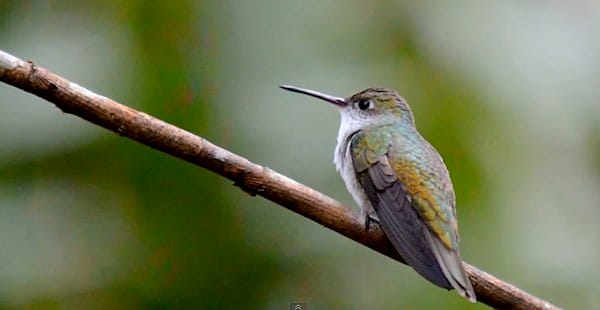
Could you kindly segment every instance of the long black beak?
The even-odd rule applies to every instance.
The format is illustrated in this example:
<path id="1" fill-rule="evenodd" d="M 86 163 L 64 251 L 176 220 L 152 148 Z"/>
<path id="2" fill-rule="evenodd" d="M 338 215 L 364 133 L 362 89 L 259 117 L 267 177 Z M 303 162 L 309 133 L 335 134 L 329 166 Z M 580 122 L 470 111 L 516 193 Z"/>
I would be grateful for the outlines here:
<path id="1" fill-rule="evenodd" d="M 346 99 L 325 94 L 316 91 L 285 85 L 280 85 L 281 88 L 289 91 L 307 95 L 329 102 L 339 107 L 343 107 L 347 105 Z"/>

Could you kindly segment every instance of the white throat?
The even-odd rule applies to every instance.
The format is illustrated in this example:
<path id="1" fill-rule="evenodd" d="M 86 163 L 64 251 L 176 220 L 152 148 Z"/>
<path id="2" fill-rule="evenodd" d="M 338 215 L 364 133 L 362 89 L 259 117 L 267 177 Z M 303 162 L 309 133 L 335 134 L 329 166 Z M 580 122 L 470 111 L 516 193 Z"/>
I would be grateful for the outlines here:
<path id="1" fill-rule="evenodd" d="M 344 160 L 352 160 L 349 158 L 344 158 L 348 150 L 349 144 L 349 136 L 363 128 L 367 125 L 367 121 L 365 119 L 358 116 L 349 108 L 343 108 L 340 110 L 341 120 L 337 138 L 337 143 L 334 155 L 334 163 L 338 172 L 342 173 L 342 167 Z"/>
<path id="2" fill-rule="evenodd" d="M 337 139 L 337 143 L 334 155 L 334 163 L 347 188 L 359 206 L 360 212 L 360 219 L 365 222 L 368 216 L 372 218 L 376 218 L 374 211 L 357 179 L 352 158 L 350 152 L 350 136 L 356 132 L 368 126 L 368 120 L 359 116 L 353 114 L 351 109 L 341 109 L 341 121 Z"/>

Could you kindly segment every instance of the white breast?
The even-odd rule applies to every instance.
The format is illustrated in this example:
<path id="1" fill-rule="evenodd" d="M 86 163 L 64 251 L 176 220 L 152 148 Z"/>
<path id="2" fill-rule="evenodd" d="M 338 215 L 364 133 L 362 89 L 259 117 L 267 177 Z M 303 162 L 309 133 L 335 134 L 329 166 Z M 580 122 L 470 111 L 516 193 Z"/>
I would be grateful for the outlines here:
<path id="1" fill-rule="evenodd" d="M 377 218 L 374 211 L 365 193 L 357 179 L 350 151 L 350 145 L 349 136 L 361 128 L 361 123 L 354 121 L 353 118 L 342 111 L 342 118 L 337 139 L 337 144 L 334 155 L 334 162 L 336 169 L 340 174 L 348 190 L 358 205 L 360 210 L 360 219 L 365 222 L 368 216 L 377 220 Z"/>

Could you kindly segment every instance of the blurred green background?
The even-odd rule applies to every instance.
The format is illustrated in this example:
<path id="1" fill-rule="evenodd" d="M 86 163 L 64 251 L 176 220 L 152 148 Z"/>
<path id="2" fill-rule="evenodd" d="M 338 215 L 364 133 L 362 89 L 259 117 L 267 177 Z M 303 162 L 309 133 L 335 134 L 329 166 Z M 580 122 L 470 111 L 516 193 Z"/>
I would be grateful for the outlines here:
<path id="1" fill-rule="evenodd" d="M 292 84 L 346 97 L 371 85 L 397 88 L 413 107 L 419 130 L 442 154 L 455 181 L 463 259 L 532 293 L 569 309 L 590 309 L 600 304 L 600 225 L 600 75 L 600 13 L 598 2 L 398 1 L 351 2 L 339 1 L 34 1 L 0 1 L 0 49 L 36 63 L 97 92 L 207 138 L 224 147 L 354 206 L 331 162 L 339 118 L 336 110 L 321 102 L 277 89 L 278 84 Z M 307 302 L 312 309 L 366 309 L 409 308 L 483 309 L 426 282 L 411 270 L 265 200 L 248 196 L 224 179 L 80 120 L 29 94 L 0 83 L 0 307 L 129 308 L 177 308 L 195 306 L 215 308 L 287 309 L 289 302 Z"/>

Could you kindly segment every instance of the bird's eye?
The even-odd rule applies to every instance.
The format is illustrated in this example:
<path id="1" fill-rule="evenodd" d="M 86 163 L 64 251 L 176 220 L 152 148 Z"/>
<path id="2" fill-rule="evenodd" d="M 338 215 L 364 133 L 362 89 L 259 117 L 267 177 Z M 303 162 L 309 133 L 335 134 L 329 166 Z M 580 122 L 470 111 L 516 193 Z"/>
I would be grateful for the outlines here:
<path id="1" fill-rule="evenodd" d="M 358 103 L 357 105 L 359 109 L 363 110 L 367 110 L 367 109 L 371 108 L 372 104 L 370 100 L 365 99 L 361 99 Z"/>

